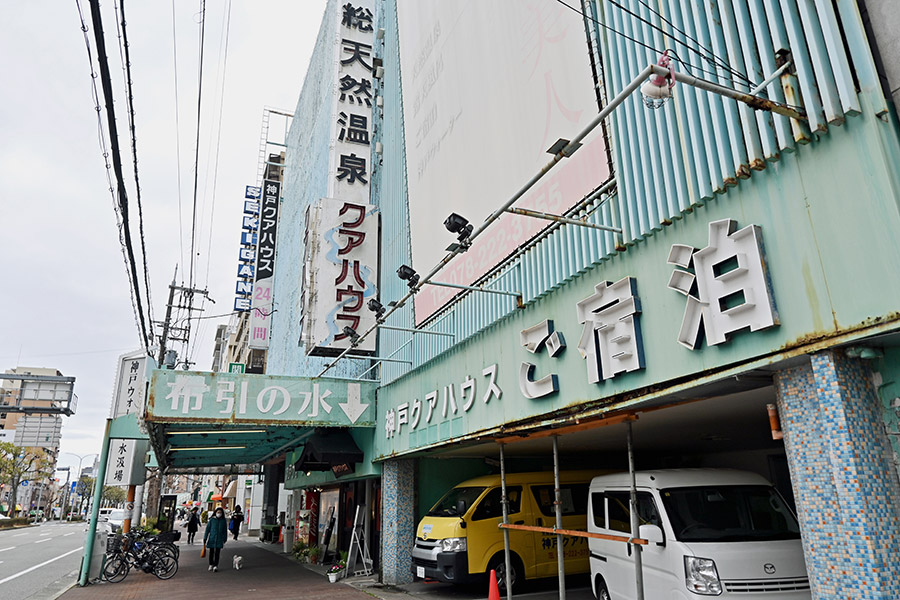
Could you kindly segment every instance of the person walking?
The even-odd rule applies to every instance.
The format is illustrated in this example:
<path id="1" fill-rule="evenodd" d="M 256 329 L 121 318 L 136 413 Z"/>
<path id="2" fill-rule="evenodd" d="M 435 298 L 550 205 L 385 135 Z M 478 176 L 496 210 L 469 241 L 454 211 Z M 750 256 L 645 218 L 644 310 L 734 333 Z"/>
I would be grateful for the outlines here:
<path id="1" fill-rule="evenodd" d="M 244 516 L 241 510 L 240 505 L 236 505 L 232 514 L 230 523 L 229 528 L 233 535 L 233 539 L 237 540 L 241 525 L 244 519 Z"/>
<path id="2" fill-rule="evenodd" d="M 208 521 L 204 536 L 204 545 L 208 549 L 209 565 L 208 571 L 218 571 L 218 565 L 221 551 L 227 539 L 227 523 L 223 508 L 220 506 L 215 509 L 213 516 Z"/>
<path id="3" fill-rule="evenodd" d="M 188 515 L 186 525 L 188 534 L 187 539 L 187 544 L 193 544 L 195 536 L 199 528 L 200 522 L 199 513 L 199 507 L 194 507 Z"/>

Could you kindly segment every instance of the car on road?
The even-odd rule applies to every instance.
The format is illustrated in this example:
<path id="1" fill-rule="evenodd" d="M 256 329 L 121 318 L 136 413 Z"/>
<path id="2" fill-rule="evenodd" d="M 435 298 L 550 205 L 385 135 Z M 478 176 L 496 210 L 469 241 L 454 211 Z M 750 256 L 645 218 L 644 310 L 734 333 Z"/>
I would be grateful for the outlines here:
<path id="1" fill-rule="evenodd" d="M 108 514 L 106 518 L 112 532 L 116 532 L 121 529 L 127 516 L 127 511 L 123 509 L 113 509 Z"/>

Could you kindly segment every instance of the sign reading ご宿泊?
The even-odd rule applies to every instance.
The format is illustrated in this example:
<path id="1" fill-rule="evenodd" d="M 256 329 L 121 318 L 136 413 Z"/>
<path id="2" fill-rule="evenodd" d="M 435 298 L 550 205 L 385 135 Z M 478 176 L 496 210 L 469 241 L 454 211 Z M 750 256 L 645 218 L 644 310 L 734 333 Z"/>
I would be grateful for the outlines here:
<path id="1" fill-rule="evenodd" d="M 325 378 L 288 377 L 165 370 L 155 370 L 151 380 L 150 393 L 145 414 L 146 421 L 167 422 L 270 424 L 329 426 L 373 426 L 375 419 L 374 414 L 375 384 Z"/>
<path id="2" fill-rule="evenodd" d="M 762 245 L 762 229 L 755 224 L 740 228 L 734 219 L 722 219 L 708 223 L 708 245 L 700 249 L 684 244 L 672 244 L 668 255 L 656 258 L 675 267 L 667 282 L 627 275 L 614 282 L 586 279 L 581 286 L 564 289 L 540 315 L 522 311 L 484 337 L 477 351 L 462 350 L 459 362 L 440 361 L 434 370 L 424 366 L 414 375 L 387 386 L 382 396 L 392 401 L 379 410 L 379 454 L 402 452 L 572 404 L 572 398 L 595 399 L 634 389 L 634 380 L 656 382 L 655 374 L 671 366 L 671 347 L 679 344 L 695 355 L 703 352 L 703 346 L 724 346 L 733 336 L 766 330 L 780 325 Z M 677 325 L 668 339 L 654 336 L 652 346 L 645 349 L 644 330 L 647 317 L 656 328 L 663 321 Z M 682 294 L 687 302 L 670 301 L 679 297 L 671 292 Z M 645 291 L 639 294 L 639 279 Z"/>

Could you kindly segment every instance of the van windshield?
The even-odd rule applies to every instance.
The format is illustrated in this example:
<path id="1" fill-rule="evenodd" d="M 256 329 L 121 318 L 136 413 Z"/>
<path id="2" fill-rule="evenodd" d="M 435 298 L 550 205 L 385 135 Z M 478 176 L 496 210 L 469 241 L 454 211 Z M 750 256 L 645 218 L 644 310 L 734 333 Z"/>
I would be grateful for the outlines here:
<path id="1" fill-rule="evenodd" d="M 472 506 L 479 496 L 485 491 L 486 487 L 458 487 L 452 489 L 439 501 L 434 506 L 427 514 L 427 516 L 440 517 L 444 517 L 463 516 L 457 512 L 457 505 L 460 500 L 465 502 L 466 509 Z"/>
<path id="2" fill-rule="evenodd" d="M 800 539 L 799 524 L 792 512 L 774 489 L 766 486 L 705 486 L 703 487 L 661 489 L 660 494 L 678 540 L 686 542 L 725 542 Z"/>

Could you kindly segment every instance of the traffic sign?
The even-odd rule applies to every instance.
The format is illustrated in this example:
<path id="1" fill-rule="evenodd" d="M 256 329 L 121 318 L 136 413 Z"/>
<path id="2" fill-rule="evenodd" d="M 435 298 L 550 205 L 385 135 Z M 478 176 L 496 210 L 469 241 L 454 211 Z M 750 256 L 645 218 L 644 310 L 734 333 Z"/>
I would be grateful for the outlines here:
<path id="1" fill-rule="evenodd" d="M 28 480 L 24 480 L 20 482 L 20 485 L 24 487 L 27 487 L 28 483 L 29 483 Z"/>
<path id="2" fill-rule="evenodd" d="M 134 502 L 126 502 L 125 506 L 125 510 L 131 512 L 134 510 Z"/>

